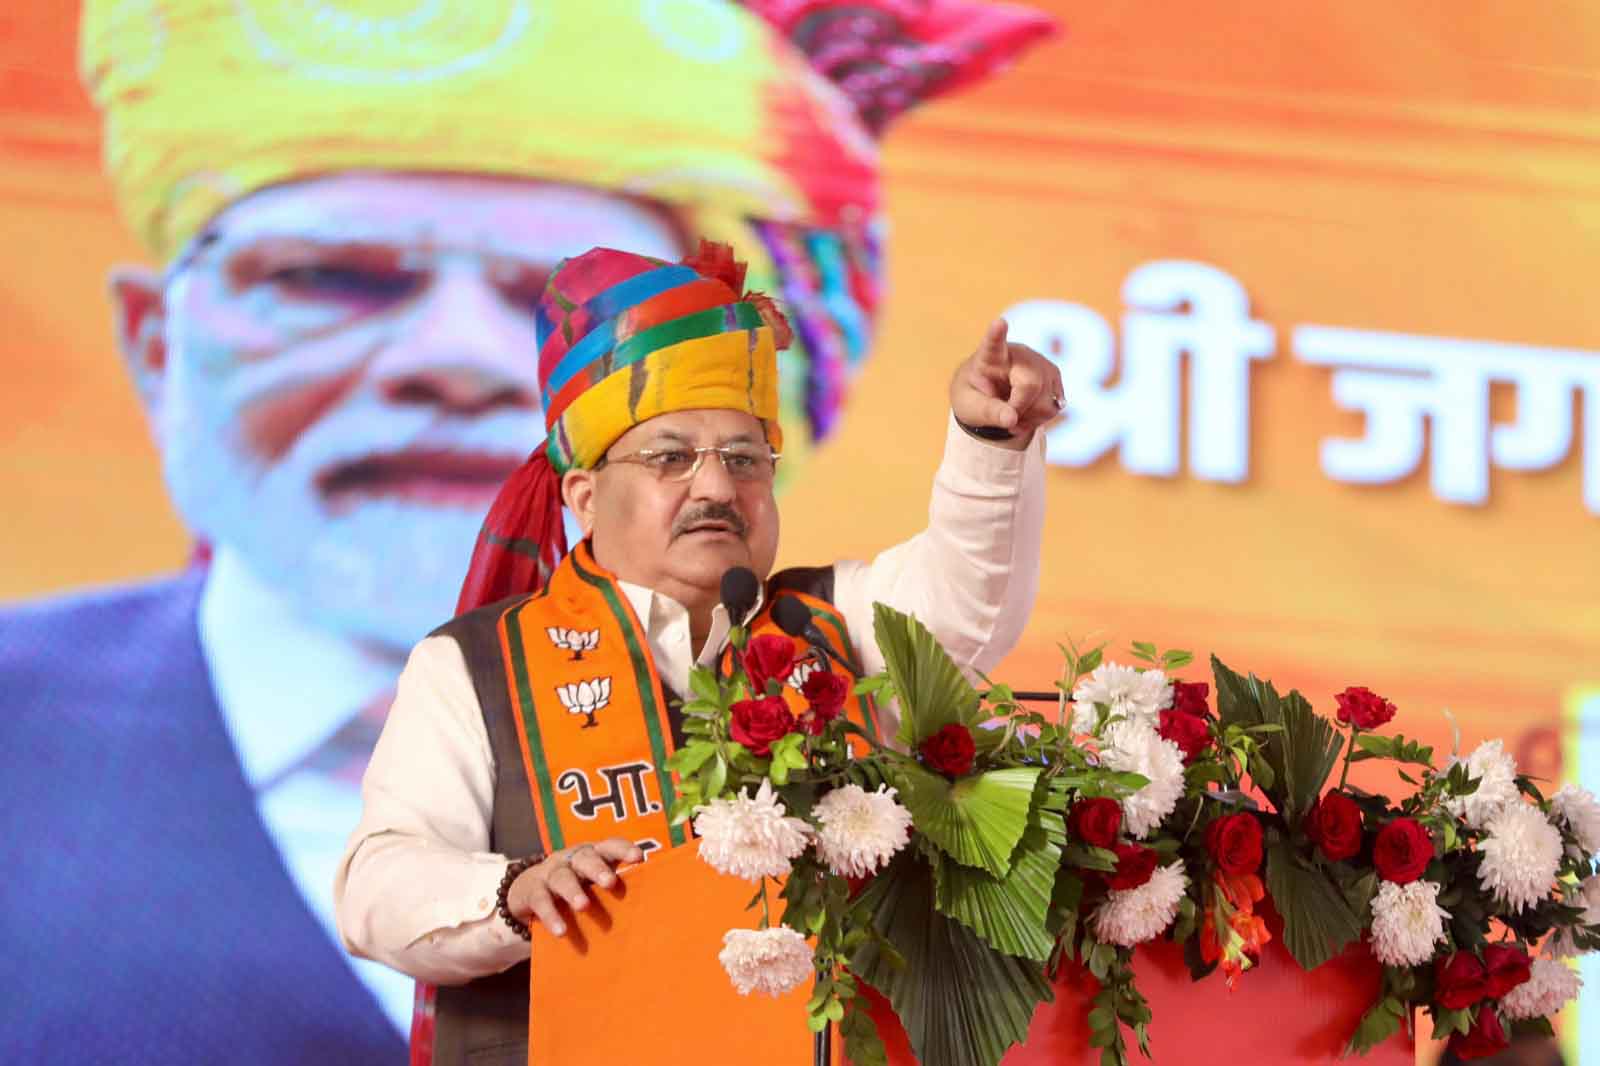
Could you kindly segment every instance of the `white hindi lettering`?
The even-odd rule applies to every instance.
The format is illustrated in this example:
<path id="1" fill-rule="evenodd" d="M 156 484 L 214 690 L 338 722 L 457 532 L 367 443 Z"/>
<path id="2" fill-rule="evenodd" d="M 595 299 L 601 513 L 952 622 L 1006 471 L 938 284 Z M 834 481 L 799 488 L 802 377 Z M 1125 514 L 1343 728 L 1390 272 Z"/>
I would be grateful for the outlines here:
<path id="1" fill-rule="evenodd" d="M 1124 280 L 1120 349 L 1112 324 L 1092 307 L 1062 300 L 1032 298 L 1005 310 L 1012 338 L 1048 355 L 1061 369 L 1067 405 L 1064 419 L 1047 432 L 1046 459 L 1056 465 L 1085 467 L 1116 449 L 1125 470 L 1145 476 L 1174 477 L 1181 472 L 1182 422 L 1186 406 L 1188 469 L 1201 480 L 1241 483 L 1249 474 L 1251 363 L 1272 358 L 1277 340 L 1272 325 L 1252 319 L 1249 296 L 1241 283 L 1221 269 L 1197 261 L 1165 260 L 1138 265 Z M 1566 460 L 1575 443 L 1574 400 L 1581 399 L 1582 493 L 1585 508 L 1600 516 L 1600 351 L 1405 334 L 1308 324 L 1293 328 L 1290 348 L 1298 362 L 1331 368 L 1333 400 L 1367 418 L 1364 437 L 1324 439 L 1320 450 L 1322 470 L 1331 480 L 1355 484 L 1389 483 L 1411 475 L 1428 455 L 1430 487 L 1441 500 L 1470 505 L 1488 500 L 1490 470 L 1545 471 Z M 1515 386 L 1516 420 L 1498 425 L 1490 417 L 1490 388 L 1495 382 Z M 1185 356 L 1187 360 L 1188 404 L 1183 402 Z"/>
<path id="2" fill-rule="evenodd" d="M 1271 357 L 1276 341 L 1272 326 L 1251 319 L 1248 294 L 1237 280 L 1213 266 L 1189 261 L 1159 261 L 1141 265 L 1125 278 L 1120 377 L 1115 385 L 1107 384 L 1117 366 L 1115 338 L 1109 325 L 1096 311 L 1079 304 L 1053 300 L 1026 300 L 1005 311 L 1013 339 L 1046 353 L 1061 369 L 1068 406 L 1065 419 L 1047 433 L 1047 460 L 1058 465 L 1081 466 L 1092 463 L 1119 445 L 1122 464 L 1133 473 L 1169 477 L 1179 474 L 1182 356 L 1189 356 L 1188 457 L 1190 470 L 1203 480 L 1237 482 L 1247 478 L 1249 466 L 1250 363 Z"/>
<path id="3" fill-rule="evenodd" d="M 1565 459 L 1573 447 L 1573 396 L 1582 393 L 1584 454 L 1582 476 L 1584 504 L 1589 511 L 1600 515 L 1600 352 L 1309 325 L 1294 329 L 1292 345 L 1296 357 L 1305 363 L 1332 367 L 1333 396 L 1339 406 L 1366 414 L 1366 434 L 1360 439 L 1328 439 L 1321 444 L 1322 470 L 1333 480 L 1362 484 L 1393 482 L 1414 472 L 1422 462 L 1426 428 L 1431 428 L 1429 483 L 1439 499 L 1462 504 L 1482 504 L 1488 499 L 1490 467 L 1521 471 L 1547 470 Z M 1516 421 L 1492 425 L 1489 412 L 1490 385 L 1495 382 L 1512 383 L 1518 392 Z"/>

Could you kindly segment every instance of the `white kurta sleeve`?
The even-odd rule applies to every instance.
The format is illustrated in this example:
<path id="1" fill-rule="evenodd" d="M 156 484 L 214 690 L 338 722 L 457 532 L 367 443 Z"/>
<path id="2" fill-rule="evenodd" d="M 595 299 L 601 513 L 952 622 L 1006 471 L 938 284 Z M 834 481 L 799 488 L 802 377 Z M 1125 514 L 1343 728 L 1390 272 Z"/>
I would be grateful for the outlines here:
<path id="1" fill-rule="evenodd" d="M 415 647 L 399 680 L 397 694 L 362 782 L 363 814 L 340 863 L 334 886 L 337 928 L 348 951 L 436 984 L 456 984 L 504 970 L 529 956 L 529 947 L 496 915 L 496 893 L 509 859 L 488 851 L 495 779 L 494 760 L 472 682 L 458 644 L 449 637 L 430 637 Z"/>
<path id="2" fill-rule="evenodd" d="M 934 480 L 927 527 L 908 540 L 877 555 L 870 563 L 846 560 L 835 565 L 835 605 L 841 610 L 869 673 L 883 669 L 883 659 L 873 639 L 873 602 L 882 602 L 921 620 L 964 669 L 988 671 L 1015 646 L 1025 627 L 1037 594 L 1044 513 L 1043 433 L 1020 452 L 973 439 L 950 418 L 944 455 Z M 892 732 L 896 723 L 885 722 L 886 731 Z"/>

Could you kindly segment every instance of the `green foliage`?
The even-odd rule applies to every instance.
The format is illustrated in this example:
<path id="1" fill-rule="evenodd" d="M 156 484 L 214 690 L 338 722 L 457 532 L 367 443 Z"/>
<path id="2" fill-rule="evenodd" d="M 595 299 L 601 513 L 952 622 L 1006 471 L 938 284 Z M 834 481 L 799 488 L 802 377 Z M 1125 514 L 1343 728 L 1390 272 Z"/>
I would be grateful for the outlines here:
<path id="1" fill-rule="evenodd" d="M 971 776 L 953 782 L 906 761 L 895 766 L 891 773 L 901 801 L 911 813 L 919 831 L 958 863 L 982 868 L 995 877 L 1003 879 L 1010 870 L 1012 855 L 1027 828 L 1041 769 L 1037 767 L 1013 767 Z"/>
<path id="2" fill-rule="evenodd" d="M 880 938 L 868 939 L 850 958 L 851 971 L 880 991 L 890 1000 L 921 1066 L 995 1066 L 1008 1048 L 1025 1038 L 1036 1005 L 1051 998 L 1051 990 L 1038 963 L 998 953 L 964 925 L 936 911 L 934 874 L 915 849 L 905 848 L 869 885 L 858 902 Z M 904 959 L 904 967 L 896 967 L 885 954 L 886 943 Z"/>
<path id="3" fill-rule="evenodd" d="M 1392 738 L 1368 733 L 1358 733 L 1354 738 L 1355 747 L 1359 749 L 1351 757 L 1352 763 L 1380 758 L 1432 768 L 1433 748 L 1398 735 Z"/>
<path id="4" fill-rule="evenodd" d="M 1117 864 L 1116 853 L 1108 849 L 1077 843 L 1067 845 L 1064 851 L 1064 859 L 1069 866 L 1079 869 L 1109 873 L 1115 871 Z"/>
<path id="5" fill-rule="evenodd" d="M 1454 1034 L 1464 1035 L 1470 1031 L 1475 1013 L 1475 1008 L 1447 1009 L 1436 1005 L 1431 1012 L 1433 1026 L 1432 1033 L 1434 1039 L 1443 1040 Z"/>
<path id="6" fill-rule="evenodd" d="M 906 750 L 914 750 L 921 741 L 947 725 L 957 723 L 976 728 L 981 720 L 979 695 L 926 627 L 913 617 L 876 602 L 874 606 L 874 634 L 899 701 L 902 718 L 897 738 Z"/>
<path id="7" fill-rule="evenodd" d="M 1247 728 L 1271 724 L 1281 728 L 1266 734 L 1260 743 L 1263 764 L 1270 768 L 1272 781 L 1263 781 L 1257 772 L 1256 782 L 1292 827 L 1298 826 L 1301 816 L 1314 804 L 1338 759 L 1342 745 L 1340 736 L 1328 720 L 1315 714 L 1307 701 L 1296 692 L 1280 697 L 1272 685 L 1253 676 L 1242 678 L 1213 656 L 1211 661 L 1216 684 L 1219 715 L 1224 728 L 1235 725 Z"/>
<path id="8" fill-rule="evenodd" d="M 1059 813 L 1036 807 L 1014 855 L 1010 871 L 1001 879 L 983 870 L 947 861 L 935 862 L 936 904 L 940 912 L 961 922 L 999 951 L 1040 961 L 1047 961 L 1055 941 L 1047 926 L 1066 831 Z"/>
<path id="9" fill-rule="evenodd" d="M 1287 842 L 1280 839 L 1266 848 L 1266 887 L 1284 922 L 1283 944 L 1304 970 L 1311 971 L 1361 937 L 1363 924 L 1346 895 L 1321 869 L 1301 858 Z"/>
<path id="10" fill-rule="evenodd" d="M 1364 1054 L 1391 1038 L 1398 1032 L 1407 1015 L 1408 1008 L 1403 1002 L 1393 996 L 1384 996 L 1379 999 L 1363 1016 L 1345 1048 L 1344 1055 Z"/>
<path id="11" fill-rule="evenodd" d="M 1101 1062 L 1104 1066 L 1127 1066 L 1129 1061 L 1127 1047 L 1122 1030 L 1123 1025 L 1132 1028 L 1142 1055 L 1149 1058 L 1148 1024 L 1153 1017 L 1148 1003 L 1135 984 L 1132 966 L 1132 950 L 1098 942 L 1086 935 L 1079 946 L 1078 957 L 1101 986 L 1093 1001 L 1094 1005 L 1087 1018 L 1090 1035 L 1087 1042 L 1090 1047 L 1102 1049 Z"/>
<path id="12" fill-rule="evenodd" d="M 844 1039 L 845 1054 L 851 1066 L 888 1066 L 887 1053 L 877 1028 L 861 1000 L 857 998 L 847 1003 L 840 1031 Z"/>
<path id="13" fill-rule="evenodd" d="M 790 771 L 806 769 L 807 760 L 802 748 L 806 737 L 798 733 L 790 733 L 772 743 L 770 747 L 770 762 L 768 774 L 774 785 L 783 786 L 788 783 Z"/>

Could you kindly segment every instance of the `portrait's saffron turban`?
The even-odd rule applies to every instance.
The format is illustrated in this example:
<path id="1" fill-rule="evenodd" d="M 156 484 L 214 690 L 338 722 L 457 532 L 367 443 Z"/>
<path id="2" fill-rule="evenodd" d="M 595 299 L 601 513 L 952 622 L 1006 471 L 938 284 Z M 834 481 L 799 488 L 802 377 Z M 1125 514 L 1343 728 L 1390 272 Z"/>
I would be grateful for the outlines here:
<path id="1" fill-rule="evenodd" d="M 125 214 L 156 258 L 171 259 L 223 207 L 263 187 L 352 169 L 469 173 L 572 183 L 663 202 L 676 213 L 686 234 L 732 243 L 750 261 L 752 285 L 783 297 L 800 342 L 783 357 L 787 416 L 810 423 L 790 453 L 832 426 L 849 374 L 864 356 L 882 281 L 876 229 L 879 167 L 875 137 L 889 120 L 926 98 L 982 77 L 1052 29 L 1049 20 L 1025 8 L 979 0 L 592 0 L 86 0 L 81 36 L 82 78 L 104 115 L 105 159 Z"/>

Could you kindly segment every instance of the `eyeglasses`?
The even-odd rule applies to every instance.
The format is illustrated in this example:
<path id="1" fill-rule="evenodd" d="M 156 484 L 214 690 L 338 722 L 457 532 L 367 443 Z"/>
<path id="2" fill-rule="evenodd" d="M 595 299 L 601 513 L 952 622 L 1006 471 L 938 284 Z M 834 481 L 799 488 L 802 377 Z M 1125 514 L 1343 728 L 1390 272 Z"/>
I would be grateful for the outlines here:
<path id="1" fill-rule="evenodd" d="M 734 481 L 764 483 L 773 481 L 779 453 L 766 446 L 750 444 L 731 444 L 718 446 L 645 449 L 629 455 L 604 458 L 596 468 L 607 463 L 624 463 L 640 465 L 651 472 L 662 482 L 685 482 L 694 478 L 708 453 L 717 455 L 727 473 Z"/>

